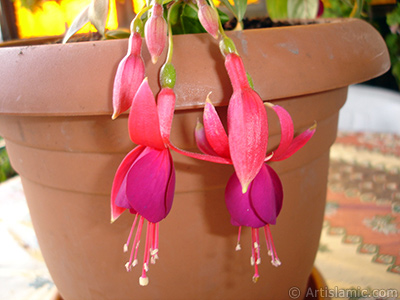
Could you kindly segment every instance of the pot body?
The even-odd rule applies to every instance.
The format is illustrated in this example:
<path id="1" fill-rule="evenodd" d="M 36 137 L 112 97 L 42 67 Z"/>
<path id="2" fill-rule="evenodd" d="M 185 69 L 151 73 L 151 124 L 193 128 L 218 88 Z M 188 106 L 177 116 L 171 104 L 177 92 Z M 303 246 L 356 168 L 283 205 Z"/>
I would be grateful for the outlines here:
<path id="1" fill-rule="evenodd" d="M 317 250 L 323 217 L 330 147 L 335 140 L 339 108 L 345 103 L 348 85 L 366 80 L 385 72 L 389 66 L 389 58 L 383 39 L 365 22 L 351 20 L 325 24 L 236 33 L 230 33 L 262 99 L 282 105 L 292 115 L 297 134 L 317 122 L 317 132 L 307 145 L 289 159 L 271 165 L 280 176 L 284 189 L 284 204 L 276 226 L 271 227 L 281 264 L 277 269 L 269 263 L 265 242 L 261 242 L 262 262 L 259 266 L 260 279 L 255 285 L 252 281 L 253 269 L 250 265 L 250 232 L 244 228 L 242 235 L 242 251 L 235 252 L 237 229 L 231 225 L 224 201 L 225 184 L 233 172 L 233 167 L 202 162 L 174 154 L 177 184 L 174 202 L 170 215 L 160 223 L 159 261 L 149 267 L 150 286 L 139 287 L 140 268 L 127 273 L 124 266 L 129 256 L 122 251 L 134 218 L 126 211 L 114 224 L 110 224 L 110 191 L 115 171 L 123 158 L 134 146 L 128 138 L 126 114 L 111 122 L 111 100 L 113 79 L 118 63 L 126 51 L 127 41 L 115 41 L 0 49 L 0 91 L 0 134 L 4 137 L 12 165 L 21 176 L 33 223 L 45 261 L 60 293 L 65 300 L 118 299 L 289 299 L 289 288 L 296 287 L 304 294 Z M 206 35 L 174 36 L 174 62 L 178 75 L 176 87 L 177 105 L 171 138 L 176 145 L 187 150 L 195 150 L 193 131 L 207 95 L 212 90 L 212 99 L 223 119 L 226 114 L 226 105 L 232 92 L 217 45 Z M 269 151 L 279 144 L 280 136 L 279 121 L 269 110 Z M 152 66 L 148 53 L 143 52 L 147 76 L 157 78 L 160 65 Z M 149 80 L 154 92 L 158 91 L 157 81 Z"/>
<path id="2" fill-rule="evenodd" d="M 251 280 L 253 272 L 249 259 L 251 254 L 249 229 L 242 230 L 242 251 L 236 252 L 237 227 L 232 226 L 224 201 L 225 184 L 233 172 L 232 166 L 219 165 L 198 161 L 174 154 L 177 182 L 173 208 L 169 216 L 160 223 L 160 258 L 155 265 L 151 265 L 149 273 L 150 285 L 142 288 L 137 282 L 141 272 L 140 265 L 127 274 L 124 265 L 129 258 L 122 250 L 134 218 L 127 211 L 114 224 L 110 224 L 110 207 L 109 196 L 114 173 L 124 156 L 133 146 L 127 137 L 126 117 L 112 122 L 108 116 L 88 117 L 27 117 L 9 116 L 1 118 L 0 127 L 5 138 L 12 163 L 21 176 L 33 222 L 43 255 L 56 285 L 64 299 L 274 299 L 286 299 L 290 287 L 298 287 L 304 293 L 317 251 L 324 210 L 330 147 L 336 136 L 338 112 L 346 98 L 347 88 L 332 91 L 277 101 L 291 113 L 298 133 L 317 121 L 318 131 L 306 146 L 288 160 L 272 165 L 281 177 L 284 189 L 284 206 L 276 226 L 271 227 L 282 266 L 275 268 L 270 264 L 265 243 L 261 244 L 263 262 L 259 267 L 261 279 L 255 284 Z M 174 121 L 172 139 L 179 146 L 192 151 L 195 147 L 192 130 L 201 113 L 201 109 L 177 113 Z M 270 114 L 270 149 L 279 144 L 279 123 L 274 115 Z M 219 109 L 220 115 L 224 115 L 225 109 Z"/>

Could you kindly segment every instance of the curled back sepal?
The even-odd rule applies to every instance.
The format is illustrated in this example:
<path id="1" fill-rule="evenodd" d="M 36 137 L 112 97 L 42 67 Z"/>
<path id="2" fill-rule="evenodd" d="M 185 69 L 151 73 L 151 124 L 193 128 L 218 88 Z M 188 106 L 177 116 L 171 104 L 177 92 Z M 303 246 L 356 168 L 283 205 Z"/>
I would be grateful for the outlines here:
<path id="1" fill-rule="evenodd" d="M 284 160 L 288 158 L 294 154 L 304 146 L 307 144 L 307 143 L 313 136 L 316 131 L 317 125 L 315 122 L 312 126 L 300 134 L 295 137 L 287 148 L 285 152 L 284 152 L 279 155 L 273 155 L 270 161 L 279 161 Z"/>
<path id="2" fill-rule="evenodd" d="M 226 158 L 230 158 L 229 145 L 228 137 L 226 133 L 222 123 L 215 108 L 210 101 L 209 97 L 207 97 L 204 109 L 203 118 L 204 127 L 206 138 L 210 145 L 213 150 L 218 156 Z"/>
<path id="3" fill-rule="evenodd" d="M 269 224 L 276 224 L 276 219 L 281 210 L 283 201 L 283 190 L 281 182 L 278 175 L 271 167 L 266 164 L 263 164 L 262 168 L 255 178 L 250 184 L 246 193 L 242 193 L 241 184 L 235 172 L 229 180 L 225 192 L 225 200 L 227 208 L 231 216 L 232 224 L 236 226 L 246 226 L 254 228 L 259 228 Z"/>
<path id="4" fill-rule="evenodd" d="M 139 33 L 135 32 L 132 32 L 129 39 L 129 43 L 128 52 L 124 58 L 120 62 L 118 66 L 114 81 L 113 92 L 113 114 L 112 119 L 116 119 L 121 113 L 129 109 L 132 103 L 134 97 L 138 89 L 144 78 L 145 68 L 141 53 L 142 39 Z"/>
<path id="5" fill-rule="evenodd" d="M 163 6 L 155 1 L 150 18 L 147 21 L 145 25 L 145 40 L 153 63 L 156 63 L 159 57 L 162 53 L 165 47 L 167 39 L 167 34 L 168 26 L 163 16 Z"/>

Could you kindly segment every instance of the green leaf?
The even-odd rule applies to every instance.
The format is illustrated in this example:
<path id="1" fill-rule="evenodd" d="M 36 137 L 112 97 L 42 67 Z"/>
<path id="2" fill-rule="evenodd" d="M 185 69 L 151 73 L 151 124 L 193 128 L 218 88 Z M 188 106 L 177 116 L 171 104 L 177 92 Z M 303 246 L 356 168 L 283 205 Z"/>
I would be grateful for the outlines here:
<path id="1" fill-rule="evenodd" d="M 311 19 L 316 17 L 318 12 L 319 2 L 318 0 L 288 0 L 287 3 L 287 10 L 288 18 L 291 19 Z"/>
<path id="2" fill-rule="evenodd" d="M 68 29 L 64 37 L 62 42 L 65 43 L 77 32 L 85 25 L 89 22 L 89 5 L 83 9 L 80 13 L 74 20 L 71 25 Z"/>
<path id="3" fill-rule="evenodd" d="M 266 0 L 268 14 L 270 18 L 274 20 L 281 19 L 286 19 L 287 17 L 287 1 L 277 0 Z"/>
<path id="4" fill-rule="evenodd" d="M 180 3 L 177 3 L 170 8 L 168 12 L 167 9 L 164 9 L 164 11 L 169 17 L 169 18 L 168 22 L 173 26 L 177 25 L 179 22 L 179 16 L 182 10 L 182 8 L 183 2 L 178 2 Z"/>
<path id="5" fill-rule="evenodd" d="M 234 0 L 234 4 L 236 8 L 237 12 L 237 20 L 238 22 L 242 22 L 242 21 L 247 9 L 247 0 Z"/>
<path id="6" fill-rule="evenodd" d="M 95 27 L 99 33 L 103 36 L 104 36 L 107 18 L 108 14 L 109 6 L 109 1 L 107 0 L 92 0 L 92 1 L 89 5 L 89 10 L 88 14 L 89 16 L 89 20 Z"/>
<path id="7" fill-rule="evenodd" d="M 400 23 L 400 3 L 398 3 L 396 9 L 395 9 L 390 13 L 387 14 L 386 19 L 388 25 L 390 26 L 399 25 Z"/>
<path id="8" fill-rule="evenodd" d="M 183 33 L 187 34 L 192 33 L 202 33 L 206 32 L 205 30 L 198 19 L 198 15 L 196 10 L 191 7 L 191 5 L 185 4 L 184 3 L 182 13 L 180 17 L 181 22 L 183 31 Z"/>
<path id="9" fill-rule="evenodd" d="M 221 0 L 221 1 L 226 8 L 233 14 L 236 19 L 238 19 L 238 12 L 237 7 L 231 5 L 229 1 L 230 0 Z"/>

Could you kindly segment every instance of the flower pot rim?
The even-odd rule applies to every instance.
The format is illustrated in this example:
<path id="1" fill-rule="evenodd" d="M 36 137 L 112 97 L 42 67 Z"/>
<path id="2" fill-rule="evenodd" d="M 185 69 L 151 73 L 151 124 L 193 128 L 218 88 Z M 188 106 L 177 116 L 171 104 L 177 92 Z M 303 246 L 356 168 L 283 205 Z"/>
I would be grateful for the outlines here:
<path id="1" fill-rule="evenodd" d="M 233 39 L 248 71 L 253 79 L 255 89 L 264 101 L 315 93 L 343 87 L 368 80 L 384 73 L 390 68 L 389 55 L 384 41 L 378 32 L 367 22 L 356 19 L 338 19 L 315 24 L 250 30 L 227 33 Z M 126 52 L 127 39 L 76 43 L 0 48 L 0 64 L 2 68 L 0 75 L 0 115 L 112 115 L 112 91 L 114 75 L 119 62 Z M 177 70 L 177 81 L 175 89 L 177 96 L 176 110 L 180 110 L 203 107 L 208 92 L 212 92 L 211 99 L 217 106 L 226 105 L 232 92 L 217 42 L 206 34 L 184 35 L 174 36 L 174 55 L 173 62 Z M 143 48 L 143 56 L 149 81 L 154 93 L 159 92 L 158 77 L 159 69 L 164 61 L 166 53 L 161 57 L 156 65 L 152 65 L 147 49 Z M 69 101 L 56 101 L 61 95 L 66 95 Z M 205 74 L 204 78 L 199 79 L 197 74 Z"/>

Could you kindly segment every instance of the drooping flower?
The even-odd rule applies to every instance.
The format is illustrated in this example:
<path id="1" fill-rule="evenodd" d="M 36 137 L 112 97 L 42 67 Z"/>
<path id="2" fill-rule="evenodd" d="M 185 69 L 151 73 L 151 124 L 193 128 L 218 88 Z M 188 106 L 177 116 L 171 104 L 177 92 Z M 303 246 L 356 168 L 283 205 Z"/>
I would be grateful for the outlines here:
<path id="1" fill-rule="evenodd" d="M 226 187 L 225 194 L 225 201 L 229 212 L 231 216 L 231 223 L 235 226 L 239 226 L 238 244 L 235 249 L 240 250 L 240 235 L 242 226 L 252 227 L 252 251 L 251 262 L 255 269 L 255 273 L 253 277 L 255 283 L 259 277 L 257 264 L 261 263 L 259 235 L 259 228 L 263 227 L 267 245 L 268 253 L 272 258 L 271 262 L 275 267 L 281 264 L 276 252 L 269 226 L 270 224 L 274 225 L 282 207 L 283 199 L 283 191 L 281 181 L 275 171 L 267 164 L 263 163 L 259 171 L 249 185 L 247 191 L 243 193 L 242 185 L 236 171 L 231 177 Z M 206 160 L 215 161 L 217 157 L 229 160 L 230 154 L 230 142 L 217 112 L 211 102 L 207 99 L 204 110 L 203 119 L 204 126 L 198 123 L 195 132 L 195 136 L 198 147 L 205 155 Z M 313 135 L 316 129 L 315 125 L 295 137 L 294 134 L 293 123 L 289 113 L 283 108 L 277 105 L 268 104 L 278 116 L 281 129 L 281 138 L 279 146 L 273 151 L 263 158 L 264 162 L 282 160 L 289 157 L 306 144 Z"/>
<path id="2" fill-rule="evenodd" d="M 160 93 L 158 99 L 161 105 L 157 106 L 146 78 L 140 86 L 133 100 L 128 122 L 129 133 L 132 141 L 139 145 L 127 155 L 118 168 L 113 183 L 111 197 L 111 214 L 113 223 L 127 208 L 135 217 L 131 231 L 123 251 L 127 251 L 137 224 L 129 260 L 126 265 L 127 272 L 137 264 L 137 255 L 139 243 L 144 221 L 147 220 L 146 241 L 143 261 L 142 274 L 139 279 L 140 285 L 148 285 L 148 278 L 146 274 L 148 270 L 149 262 L 154 263 L 158 256 L 158 248 L 159 222 L 167 216 L 171 209 L 174 195 L 175 183 L 175 171 L 171 155 L 167 145 L 169 134 L 175 102 L 175 97 L 171 95 L 171 91 Z"/>
<path id="3" fill-rule="evenodd" d="M 246 73 L 240 56 L 235 53 L 228 53 L 225 57 L 225 66 L 232 84 L 233 92 L 228 107 L 228 130 L 229 146 L 232 162 L 242 187 L 243 193 L 247 191 L 248 186 L 258 173 L 264 161 L 267 149 L 268 135 L 268 124 L 266 111 L 263 102 L 258 94 L 250 87 Z"/>
<path id="4" fill-rule="evenodd" d="M 155 0 L 154 2 L 150 18 L 147 21 L 145 25 L 145 38 L 146 44 L 151 56 L 153 63 L 156 63 L 159 57 L 162 53 L 165 47 L 167 39 L 167 34 L 168 26 L 166 21 L 163 16 L 163 8 L 162 4 L 158 3 Z"/>
<path id="5" fill-rule="evenodd" d="M 118 66 L 114 81 L 113 92 L 113 114 L 112 119 L 116 119 L 121 113 L 129 109 L 131 105 L 136 92 L 144 78 L 145 68 L 141 55 L 142 39 L 140 33 L 133 30 L 129 38 L 128 50 L 126 56 L 121 61 Z"/>
<path id="6" fill-rule="evenodd" d="M 207 32 L 216 39 L 218 38 L 219 21 L 219 17 L 215 9 L 208 5 L 206 0 L 197 0 L 197 5 L 199 9 L 198 14 L 199 21 Z"/>

